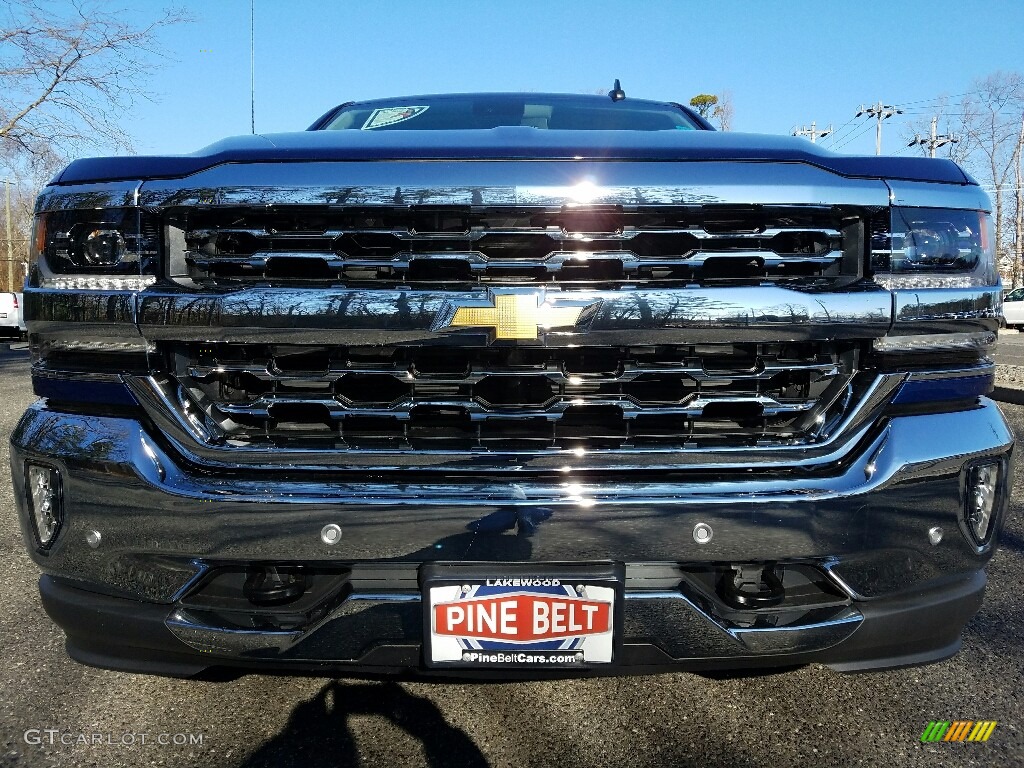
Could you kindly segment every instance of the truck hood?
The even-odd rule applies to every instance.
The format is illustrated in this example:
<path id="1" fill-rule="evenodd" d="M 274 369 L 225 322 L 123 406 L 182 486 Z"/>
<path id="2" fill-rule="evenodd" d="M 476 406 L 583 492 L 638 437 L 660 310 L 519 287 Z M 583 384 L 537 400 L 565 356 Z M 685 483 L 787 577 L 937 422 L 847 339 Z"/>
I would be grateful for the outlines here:
<path id="1" fill-rule="evenodd" d="M 476 160 L 538 160 L 724 161 L 806 163 L 845 177 L 975 184 L 952 160 L 913 157 L 859 156 L 832 153 L 802 139 L 772 135 L 706 131 L 549 131 L 526 127 L 504 127 L 487 130 L 443 131 L 315 131 L 231 137 L 188 155 L 139 156 L 92 158 L 73 161 L 51 184 L 70 184 L 133 179 L 182 178 L 224 163 L 413 160 L 469 161 Z"/>

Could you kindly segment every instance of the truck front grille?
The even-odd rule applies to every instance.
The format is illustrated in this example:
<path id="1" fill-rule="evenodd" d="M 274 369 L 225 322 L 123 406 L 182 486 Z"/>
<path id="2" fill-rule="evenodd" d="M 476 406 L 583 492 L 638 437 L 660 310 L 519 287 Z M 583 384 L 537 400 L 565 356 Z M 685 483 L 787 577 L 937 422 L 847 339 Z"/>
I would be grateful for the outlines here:
<path id="1" fill-rule="evenodd" d="M 708 345 L 641 347 L 515 348 L 475 347 L 313 347 L 247 344 L 175 344 L 164 349 L 166 372 L 153 377 L 164 398 L 204 441 L 214 443 L 325 448 L 503 450 L 669 446 L 692 447 L 793 445 L 813 442 L 826 435 L 856 395 L 852 353 L 834 344 Z"/>
<path id="2" fill-rule="evenodd" d="M 858 210 L 824 206 L 704 206 L 657 207 L 518 208 L 410 206 L 332 209 L 299 207 L 171 209 L 166 215 L 172 277 L 187 278 L 203 284 L 320 284 L 366 286 L 466 287 L 476 285 L 547 285 L 612 288 L 660 284 L 822 280 L 824 284 L 860 273 L 864 253 L 863 218 Z"/>

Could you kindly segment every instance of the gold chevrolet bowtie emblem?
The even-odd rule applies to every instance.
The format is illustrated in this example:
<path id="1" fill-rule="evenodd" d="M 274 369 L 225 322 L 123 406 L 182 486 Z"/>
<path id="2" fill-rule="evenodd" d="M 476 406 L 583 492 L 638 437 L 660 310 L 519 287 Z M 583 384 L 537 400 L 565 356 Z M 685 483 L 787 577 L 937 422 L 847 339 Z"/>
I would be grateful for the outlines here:
<path id="1" fill-rule="evenodd" d="M 537 340 L 540 330 L 575 327 L 584 312 L 598 303 L 594 302 L 588 304 L 557 306 L 542 300 L 538 294 L 532 292 L 520 294 L 498 294 L 493 296 L 493 306 L 458 306 L 447 327 L 489 327 L 495 329 L 495 340 Z"/>

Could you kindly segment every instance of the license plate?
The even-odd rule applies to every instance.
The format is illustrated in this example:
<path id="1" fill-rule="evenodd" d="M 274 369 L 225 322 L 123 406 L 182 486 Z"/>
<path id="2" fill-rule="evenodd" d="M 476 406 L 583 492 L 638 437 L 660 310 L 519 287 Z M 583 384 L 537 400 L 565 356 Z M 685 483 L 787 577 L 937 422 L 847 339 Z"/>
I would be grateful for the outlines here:
<path id="1" fill-rule="evenodd" d="M 622 568 L 615 565 L 546 565 L 539 567 L 516 563 L 487 565 L 427 564 L 422 569 L 425 639 L 425 660 L 429 666 L 503 667 L 511 668 L 584 667 L 614 663 L 621 629 Z"/>

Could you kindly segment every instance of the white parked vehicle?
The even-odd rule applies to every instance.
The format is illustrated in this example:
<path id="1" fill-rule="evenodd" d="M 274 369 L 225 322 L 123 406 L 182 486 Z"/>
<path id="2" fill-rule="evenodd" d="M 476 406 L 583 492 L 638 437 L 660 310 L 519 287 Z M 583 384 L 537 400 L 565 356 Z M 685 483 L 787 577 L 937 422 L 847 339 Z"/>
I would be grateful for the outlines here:
<path id="1" fill-rule="evenodd" d="M 1007 293 L 1003 300 L 1003 314 L 1006 327 L 1019 329 L 1024 328 L 1024 288 L 1018 288 Z"/>
<path id="2" fill-rule="evenodd" d="M 10 292 L 0 292 L 0 338 L 21 338 L 26 329 L 22 313 L 22 294 Z"/>

